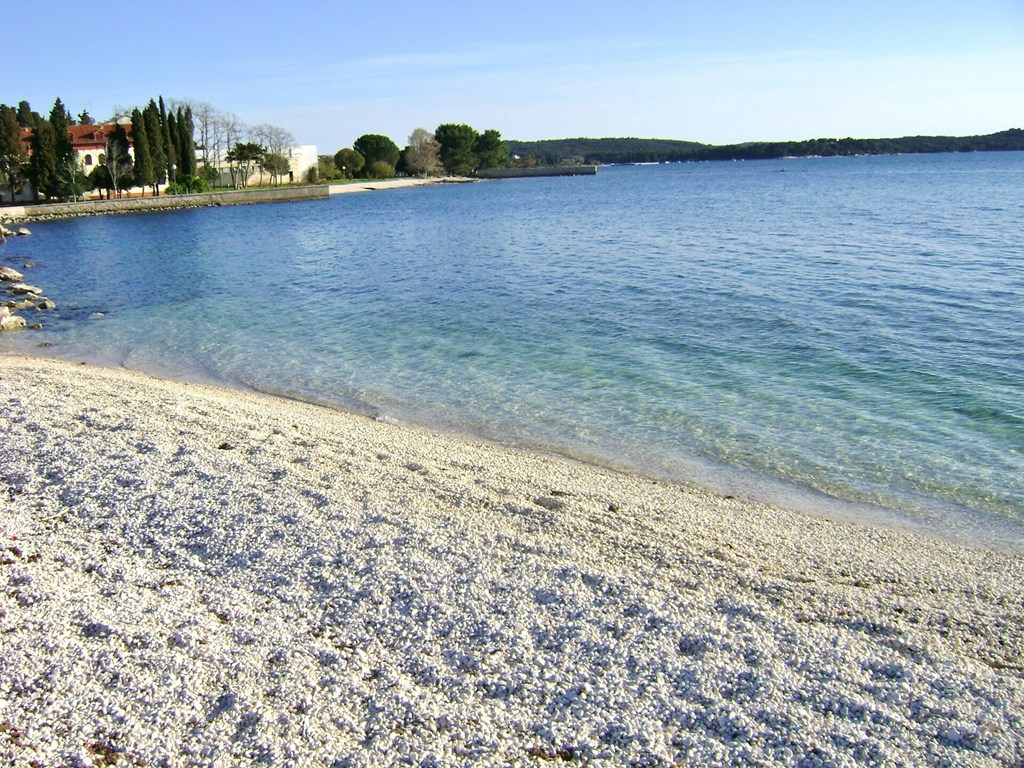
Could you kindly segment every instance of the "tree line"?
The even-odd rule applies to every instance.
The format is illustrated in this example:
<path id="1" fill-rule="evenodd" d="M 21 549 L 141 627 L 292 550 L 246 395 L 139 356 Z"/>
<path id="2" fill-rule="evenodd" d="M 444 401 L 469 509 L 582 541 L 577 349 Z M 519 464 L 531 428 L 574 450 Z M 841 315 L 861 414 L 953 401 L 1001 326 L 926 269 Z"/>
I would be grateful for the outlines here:
<path id="1" fill-rule="evenodd" d="M 407 145 L 402 150 L 389 137 L 378 134 L 364 134 L 356 140 L 351 148 L 344 148 L 332 155 L 320 155 L 318 166 L 319 177 L 324 180 L 359 177 L 376 178 L 389 178 L 397 174 L 414 176 L 457 175 L 470 175 L 481 169 L 503 167 L 508 163 L 509 151 L 498 130 L 490 129 L 480 132 L 468 124 L 445 123 L 438 126 L 433 133 L 423 128 L 417 128 L 409 136 Z"/>
<path id="2" fill-rule="evenodd" d="M 915 136 L 898 138 L 854 139 L 819 138 L 800 141 L 743 143 L 727 145 L 711 145 L 694 142 L 656 139 L 622 138 L 593 139 L 589 138 L 531 141 L 508 140 L 507 144 L 510 152 L 542 165 L 704 161 L 711 160 L 771 159 L 789 157 L 872 155 L 1024 150 L 1024 129 L 1012 129 L 992 134 L 961 137 L 935 136 Z"/>
<path id="3" fill-rule="evenodd" d="M 103 135 L 102 160 L 87 174 L 79 163 L 69 127 L 97 124 L 85 109 L 75 118 L 58 97 L 47 117 L 39 114 L 24 100 L 16 108 L 0 103 L 0 179 L 13 198 L 26 182 L 31 182 L 38 199 L 78 199 L 88 189 L 98 190 L 109 197 L 136 188 L 148 189 L 156 196 L 162 187 L 169 193 L 199 192 L 222 183 L 220 165 L 228 165 L 231 186 L 243 187 L 257 170 L 274 184 L 291 170 L 285 152 L 296 143 L 289 131 L 266 123 L 247 127 L 237 116 L 221 112 L 205 102 L 166 102 L 161 95 L 142 108 L 117 109 L 105 123 L 114 127 Z M 29 146 L 24 145 L 22 128 L 31 130 Z"/>
<path id="4" fill-rule="evenodd" d="M 267 124 L 247 126 L 235 115 L 219 111 L 207 102 L 166 101 L 161 95 L 143 107 L 115 108 L 113 116 L 104 122 L 103 147 L 96 166 L 87 174 L 79 162 L 70 127 L 96 124 L 85 109 L 75 118 L 58 97 L 46 118 L 33 110 L 25 100 L 15 108 L 0 104 L 0 177 L 12 200 L 27 180 L 32 183 L 37 199 L 78 199 L 89 188 L 111 197 L 138 187 L 152 194 L 198 192 L 223 184 L 244 188 L 256 172 L 274 184 L 291 170 L 285 154 L 296 142 L 287 130 Z M 388 178 L 397 174 L 423 176 L 446 174 L 465 175 L 510 164 L 508 148 L 497 129 L 479 131 L 465 123 L 442 123 L 432 132 L 420 127 L 413 131 L 402 150 L 388 136 L 367 133 L 333 155 L 322 155 L 306 181 L 361 177 Z M 23 129 L 30 129 L 29 147 L 23 139 Z"/>
<path id="5" fill-rule="evenodd" d="M 131 138 L 123 121 L 112 118 L 113 129 L 105 135 L 102 160 L 88 175 L 79 163 L 70 129 L 74 125 L 95 125 L 96 121 L 84 110 L 75 118 L 58 97 L 46 118 L 34 111 L 26 101 L 21 101 L 16 109 L 0 103 L 0 173 L 12 199 L 27 180 L 32 183 L 37 198 L 77 199 L 88 189 L 101 190 L 109 196 L 137 187 L 157 189 L 157 185 L 166 183 L 169 174 L 179 173 L 182 184 L 187 186 L 196 173 L 192 114 L 187 104 L 170 111 L 161 96 L 158 103 L 152 98 L 144 109 L 134 109 L 131 114 Z M 22 129 L 30 129 L 31 135 L 28 149 L 22 138 Z M 128 151 L 134 146 L 134 159 Z"/>

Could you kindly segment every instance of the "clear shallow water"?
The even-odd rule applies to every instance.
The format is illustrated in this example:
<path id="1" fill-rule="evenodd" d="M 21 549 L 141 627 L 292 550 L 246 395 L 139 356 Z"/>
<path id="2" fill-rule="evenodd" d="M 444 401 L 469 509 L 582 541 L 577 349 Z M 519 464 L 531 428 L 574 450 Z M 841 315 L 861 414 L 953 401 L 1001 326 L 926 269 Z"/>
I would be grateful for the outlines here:
<path id="1" fill-rule="evenodd" d="M 30 352 L 47 340 L 46 354 L 251 387 L 355 407 L 390 418 L 452 428 L 700 482 L 722 491 L 872 521 L 897 519 L 941 532 L 1024 546 L 1024 153 L 817 159 L 602 169 L 596 177 L 518 180 L 339 196 L 329 201 L 215 209 L 36 224 L 32 238 L 11 239 L 0 253 L 3 263 L 38 262 L 28 276 L 61 306 L 42 333 L 2 335 L 0 349 Z"/>

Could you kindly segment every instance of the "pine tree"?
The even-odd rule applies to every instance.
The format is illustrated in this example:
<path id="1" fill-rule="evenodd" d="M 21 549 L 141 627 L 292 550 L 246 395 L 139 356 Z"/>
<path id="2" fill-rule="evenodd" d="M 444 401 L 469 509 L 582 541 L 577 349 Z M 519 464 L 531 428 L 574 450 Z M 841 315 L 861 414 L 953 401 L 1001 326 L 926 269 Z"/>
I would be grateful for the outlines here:
<path id="1" fill-rule="evenodd" d="M 68 129 L 73 123 L 71 116 L 59 97 L 55 101 L 50 113 L 49 121 L 54 131 L 58 168 L 62 167 L 68 163 L 76 160 L 72 139 Z"/>

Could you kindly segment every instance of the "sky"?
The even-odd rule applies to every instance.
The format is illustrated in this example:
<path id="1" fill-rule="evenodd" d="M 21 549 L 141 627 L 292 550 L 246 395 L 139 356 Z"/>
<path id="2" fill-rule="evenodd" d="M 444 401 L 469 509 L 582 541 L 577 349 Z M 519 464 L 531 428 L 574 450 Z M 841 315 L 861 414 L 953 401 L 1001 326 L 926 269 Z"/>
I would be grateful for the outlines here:
<path id="1" fill-rule="evenodd" d="M 85 109 L 97 120 L 157 97 L 206 103 L 251 125 L 267 123 L 288 129 L 300 144 L 316 144 L 321 154 L 336 152 L 367 132 L 385 134 L 402 147 L 413 129 L 453 122 L 498 129 L 504 138 L 635 137 L 683 139 L 715 144 L 817 138 L 984 134 L 1024 125 L 1024 0 L 811 0 L 674 0 L 519 0 L 514 3 L 451 1 L 176 0 L 171 3 L 92 4 L 64 0 L 5 1 L 4 75 L 0 80 L 0 102 L 14 106 L 23 99 L 45 116 L 58 96 L 74 115 Z"/>

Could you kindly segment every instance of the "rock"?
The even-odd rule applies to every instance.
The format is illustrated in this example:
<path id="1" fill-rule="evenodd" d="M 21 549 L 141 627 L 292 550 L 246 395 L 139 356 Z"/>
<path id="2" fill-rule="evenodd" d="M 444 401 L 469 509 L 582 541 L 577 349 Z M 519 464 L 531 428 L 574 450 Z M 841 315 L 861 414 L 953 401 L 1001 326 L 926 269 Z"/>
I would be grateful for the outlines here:
<path id="1" fill-rule="evenodd" d="M 26 262 L 23 266 L 23 268 L 30 269 L 36 268 L 36 264 L 33 262 Z"/>
<path id="2" fill-rule="evenodd" d="M 9 282 L 19 282 L 24 279 L 24 275 L 11 268 L 3 267 L 0 270 L 0 281 Z"/>
<path id="3" fill-rule="evenodd" d="M 566 509 L 566 503 L 560 499 L 549 496 L 542 496 L 533 500 L 535 504 L 551 511 L 560 511 Z"/>
<path id="4" fill-rule="evenodd" d="M 11 315 L 11 309 L 5 305 L 0 307 L 0 319 L 5 318 Z"/>
<path id="5" fill-rule="evenodd" d="M 1 319 L 0 320 L 0 331 L 16 330 L 25 328 L 27 324 L 24 318 L 14 315 L 10 315 Z"/>
<path id="6" fill-rule="evenodd" d="M 17 230 L 16 234 L 19 236 L 26 236 L 31 234 L 30 230 L 24 227 L 22 227 Z"/>
<path id="7" fill-rule="evenodd" d="M 15 311 L 18 311 L 33 308 L 37 305 L 35 303 L 36 299 L 34 296 L 18 302 L 11 302 L 7 305 Z"/>
<path id="8" fill-rule="evenodd" d="M 56 309 L 56 303 L 49 299 L 44 297 L 35 305 L 38 309 L 43 310 L 52 310 Z"/>
<path id="9" fill-rule="evenodd" d="M 19 282 L 8 287 L 8 289 L 13 295 L 36 294 L 42 294 L 42 289 L 38 287 Z"/>

